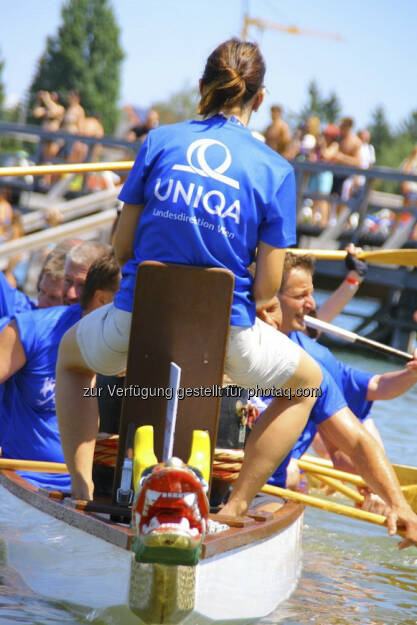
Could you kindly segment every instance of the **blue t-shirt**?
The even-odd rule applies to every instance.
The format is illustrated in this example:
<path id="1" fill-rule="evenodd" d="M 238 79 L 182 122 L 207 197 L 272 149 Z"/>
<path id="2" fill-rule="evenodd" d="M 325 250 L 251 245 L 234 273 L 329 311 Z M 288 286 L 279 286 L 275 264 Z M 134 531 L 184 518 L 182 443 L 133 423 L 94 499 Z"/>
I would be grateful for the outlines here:
<path id="1" fill-rule="evenodd" d="M 295 181 L 292 166 L 266 145 L 254 138 L 246 127 L 219 114 L 204 121 L 190 121 L 157 128 L 149 133 L 137 156 L 134 166 L 119 196 L 125 203 L 145 205 L 134 237 L 134 257 L 123 266 L 121 286 L 115 298 L 116 307 L 131 311 L 138 263 L 149 260 L 198 266 L 227 268 L 234 273 L 235 281 L 231 325 L 252 326 L 255 319 L 255 305 L 251 295 L 252 279 L 247 268 L 253 262 L 258 240 L 280 249 L 295 244 Z"/>
<path id="2" fill-rule="evenodd" d="M 346 400 L 328 371 L 322 365 L 321 367 L 323 378 L 321 384 L 321 396 L 318 397 L 312 409 L 307 423 L 302 433 L 290 452 L 276 470 L 268 481 L 268 483 L 276 486 L 285 487 L 286 479 L 286 470 L 291 458 L 299 458 L 303 455 L 310 445 L 317 431 L 317 425 L 318 425 L 329 418 L 347 405 Z"/>
<path id="3" fill-rule="evenodd" d="M 367 417 L 372 406 L 372 402 L 366 399 L 369 381 L 374 376 L 372 374 L 350 366 L 336 359 L 329 349 L 308 336 L 302 332 L 298 331 L 296 332 L 291 332 L 289 336 L 293 341 L 297 343 L 321 365 L 329 371 L 345 398 L 348 406 L 358 419 L 362 421 Z"/>
<path id="4" fill-rule="evenodd" d="M 36 304 L 32 302 L 28 296 L 10 285 L 2 271 L 0 271 L 0 318 L 13 315 L 27 310 L 31 310 L 36 308 Z"/>
<path id="5" fill-rule="evenodd" d="M 10 385 L 6 385 L 4 406 L 7 411 L 8 427 L 3 439 L 2 446 L 3 457 L 65 463 L 61 444 L 55 406 L 55 370 L 59 344 L 63 334 L 81 318 L 81 309 L 79 305 L 53 307 L 14 315 L 27 362 L 13 377 Z M 47 474 L 23 472 L 21 473 L 30 483 L 46 488 L 56 488 L 69 492 L 71 485 L 69 474 Z"/>
<path id="6" fill-rule="evenodd" d="M 7 412 L 4 405 L 5 399 L 5 388 L 12 381 L 8 380 L 5 382 L 0 384 L 0 446 L 1 446 L 4 434 L 7 428 L 8 421 L 6 417 Z M 0 317 L 0 333 L 6 326 L 10 321 L 10 316 Z"/>

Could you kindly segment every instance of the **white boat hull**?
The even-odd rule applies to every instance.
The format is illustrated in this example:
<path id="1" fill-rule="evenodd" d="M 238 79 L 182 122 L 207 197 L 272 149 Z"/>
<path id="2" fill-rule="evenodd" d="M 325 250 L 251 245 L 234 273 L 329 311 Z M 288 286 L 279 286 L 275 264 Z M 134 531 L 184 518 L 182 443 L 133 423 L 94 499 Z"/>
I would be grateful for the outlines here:
<path id="1" fill-rule="evenodd" d="M 53 599 L 113 612 L 116 605 L 123 615 L 122 621 L 128 625 L 141 621 L 127 609 L 132 552 L 92 535 L 37 509 L 0 486 L 0 496 L 4 510 L 13 509 L 13 523 L 1 533 L 8 544 L 9 563 L 17 569 L 27 584 L 37 593 Z M 273 535 L 241 547 L 203 559 L 197 567 L 182 567 L 195 570 L 194 603 L 193 611 L 176 622 L 201 624 L 212 621 L 250 623 L 270 613 L 291 594 L 297 583 L 301 570 L 301 551 L 303 516 L 302 512 L 292 523 Z M 92 591 L 92 579 L 99 592 Z M 139 565 L 149 567 L 154 565 Z"/>

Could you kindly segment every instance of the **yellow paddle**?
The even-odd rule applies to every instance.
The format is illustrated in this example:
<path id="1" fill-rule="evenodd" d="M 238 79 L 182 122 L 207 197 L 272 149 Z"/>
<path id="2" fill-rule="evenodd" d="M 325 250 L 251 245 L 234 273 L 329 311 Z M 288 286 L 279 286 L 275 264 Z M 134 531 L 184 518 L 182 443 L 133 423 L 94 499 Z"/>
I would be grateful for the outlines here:
<path id="1" fill-rule="evenodd" d="M 324 475 L 332 478 L 341 480 L 352 484 L 356 486 L 366 487 L 367 485 L 363 478 L 358 475 L 335 469 L 330 467 L 322 466 L 300 459 L 296 460 L 296 461 L 299 468 L 307 472 L 320 475 Z"/>
<path id="2" fill-rule="evenodd" d="M 417 485 L 417 467 L 414 467 L 406 465 L 392 464 L 393 467 L 403 488 L 407 485 Z M 304 454 L 299 460 L 307 462 L 311 465 L 317 465 L 329 468 L 334 471 L 333 465 L 330 460 L 308 454 Z M 331 472 L 325 474 L 331 477 L 337 477 Z M 350 481 L 345 478 L 340 478 L 346 481 Z M 343 472 L 344 475 L 353 475 L 351 474 L 346 474 Z"/>
<path id="3" fill-rule="evenodd" d="M 19 471 L 28 471 L 50 473 L 58 473 L 60 474 L 69 472 L 67 467 L 64 463 L 48 462 L 43 461 L 21 460 L 16 459 L 0 458 L 0 469 L 6 469 Z"/>
<path id="4" fill-rule="evenodd" d="M 368 250 L 361 252 L 356 256 L 360 259 L 369 262 L 417 267 L 417 249 L 403 248 L 405 249 L 390 249 Z M 346 256 L 347 252 L 343 250 L 325 250 L 303 249 L 289 248 L 288 251 L 297 255 L 306 254 L 312 254 L 316 259 L 323 260 L 343 260 Z"/>
<path id="5" fill-rule="evenodd" d="M 365 500 L 364 496 L 360 494 L 357 490 L 352 489 L 339 480 L 334 479 L 330 477 L 320 475 L 316 477 L 322 482 L 322 483 L 343 494 L 357 503 L 362 504 Z"/>
<path id="6" fill-rule="evenodd" d="M 84 173 L 106 171 L 130 170 L 132 168 L 134 161 L 117 161 L 113 162 L 83 163 L 51 165 L 38 165 L 22 167 L 0 167 L 0 177 L 13 176 L 38 175 L 43 175 L 51 173 L 59 174 L 70 173 Z"/>
<path id="7" fill-rule="evenodd" d="M 382 526 L 386 526 L 387 522 L 385 516 L 369 512 L 309 495 L 270 485 L 266 485 L 261 489 L 263 493 L 280 497 L 284 499 L 307 505 L 330 512 Z M 398 534 L 403 535 L 400 530 Z"/>

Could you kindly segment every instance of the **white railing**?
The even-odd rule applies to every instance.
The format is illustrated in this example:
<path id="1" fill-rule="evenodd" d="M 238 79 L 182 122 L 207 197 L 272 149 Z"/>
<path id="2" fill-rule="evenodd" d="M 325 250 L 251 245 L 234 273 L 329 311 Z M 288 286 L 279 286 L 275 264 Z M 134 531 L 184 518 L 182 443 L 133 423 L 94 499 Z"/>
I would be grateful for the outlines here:
<path id="1" fill-rule="evenodd" d="M 4 243 L 0 247 L 0 258 L 8 258 L 21 252 L 35 251 L 51 243 L 55 243 L 60 240 L 84 235 L 94 230 L 112 226 L 116 217 L 117 212 L 115 208 L 112 208 L 93 215 L 74 220 L 64 224 L 54 227 L 50 227 L 44 230 Z"/>

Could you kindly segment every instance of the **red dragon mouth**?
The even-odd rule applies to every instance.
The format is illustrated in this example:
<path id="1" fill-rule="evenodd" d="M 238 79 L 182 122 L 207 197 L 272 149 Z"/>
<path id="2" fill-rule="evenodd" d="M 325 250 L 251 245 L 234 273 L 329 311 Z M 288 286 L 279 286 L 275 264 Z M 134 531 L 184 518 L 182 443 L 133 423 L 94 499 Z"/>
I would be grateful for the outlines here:
<path id="1" fill-rule="evenodd" d="M 136 547 L 139 545 L 139 560 L 151 562 L 153 557 L 162 547 L 165 558 L 168 549 L 176 552 L 177 556 L 181 559 L 180 553 L 201 551 L 201 547 L 206 529 L 209 507 L 202 483 L 194 471 L 179 461 L 177 466 L 156 465 L 150 474 L 144 478 L 133 514 L 133 520 L 137 535 Z M 168 553 L 168 559 L 175 555 Z M 185 558 L 191 557 L 191 552 Z M 138 555 L 138 549 L 134 549 Z"/>

